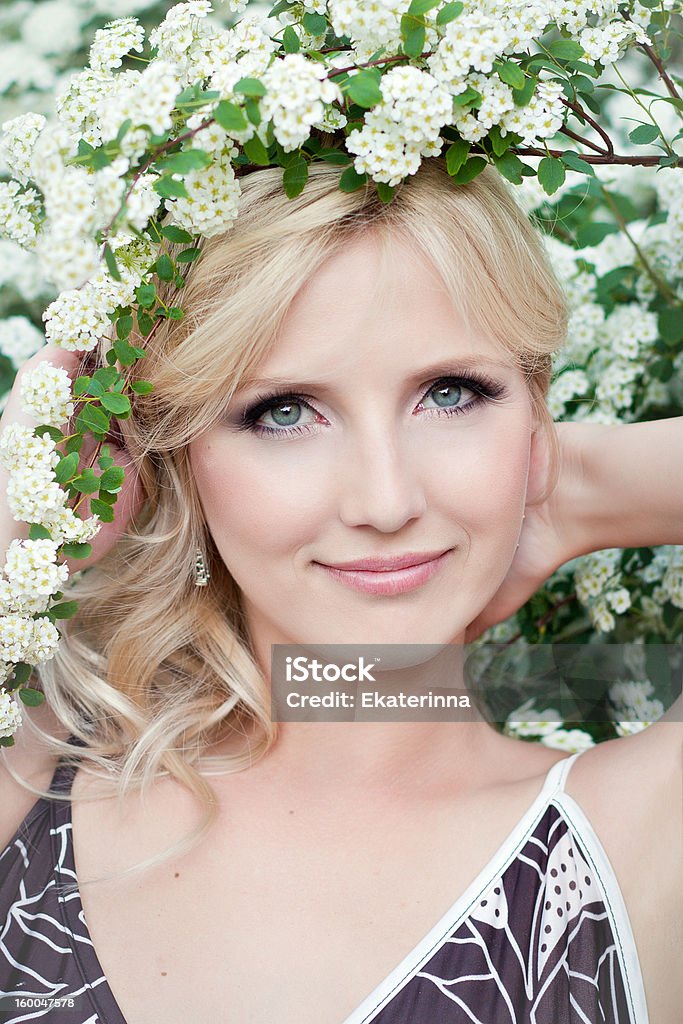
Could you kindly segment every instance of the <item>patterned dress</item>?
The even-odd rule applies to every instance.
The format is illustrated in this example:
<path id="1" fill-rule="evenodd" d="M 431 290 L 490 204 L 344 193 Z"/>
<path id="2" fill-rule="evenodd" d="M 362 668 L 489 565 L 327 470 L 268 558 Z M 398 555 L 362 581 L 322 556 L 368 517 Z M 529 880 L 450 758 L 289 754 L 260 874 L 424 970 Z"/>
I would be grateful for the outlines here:
<path id="1" fill-rule="evenodd" d="M 564 791 L 567 775 L 578 753 L 553 764 L 535 801 L 478 876 L 422 940 L 342 1024 L 648 1024 L 644 987 L 632 929 L 617 879 L 599 839 L 578 804 Z M 0 856 L 0 1023 L 9 1024 L 35 1020 L 55 1024 L 126 1024 L 100 964 L 87 927 L 77 885 L 72 840 L 71 803 L 39 799 Z M 68 794 L 77 766 L 59 762 L 50 788 Z M 63 998 L 67 1007 L 51 1008 L 31 996 Z"/>

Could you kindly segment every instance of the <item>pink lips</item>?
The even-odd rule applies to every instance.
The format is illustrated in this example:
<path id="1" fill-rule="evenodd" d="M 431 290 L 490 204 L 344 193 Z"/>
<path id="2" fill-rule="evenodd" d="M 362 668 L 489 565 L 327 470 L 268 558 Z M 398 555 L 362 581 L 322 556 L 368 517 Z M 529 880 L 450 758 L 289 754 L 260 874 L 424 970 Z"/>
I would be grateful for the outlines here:
<path id="1" fill-rule="evenodd" d="M 390 596 L 404 593 L 422 585 L 438 572 L 452 549 L 425 553 L 411 553 L 393 558 L 369 558 L 347 563 L 339 563 L 332 565 L 316 563 L 329 574 L 348 586 L 365 593 Z"/>

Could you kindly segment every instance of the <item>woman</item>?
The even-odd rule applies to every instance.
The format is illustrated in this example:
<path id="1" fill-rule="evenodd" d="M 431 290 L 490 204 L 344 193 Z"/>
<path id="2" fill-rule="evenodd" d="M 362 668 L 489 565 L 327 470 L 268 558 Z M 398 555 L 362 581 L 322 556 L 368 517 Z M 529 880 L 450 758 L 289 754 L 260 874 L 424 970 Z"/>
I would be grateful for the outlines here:
<path id="1" fill-rule="evenodd" d="M 680 790 L 680 730 L 669 721 L 571 758 L 500 735 L 477 710 L 465 721 L 270 721 L 270 650 L 276 644 L 461 644 L 513 611 L 563 561 L 599 547 L 680 542 L 680 495 L 671 495 L 677 420 L 617 429 L 567 423 L 556 435 L 545 404 L 552 353 L 562 341 L 566 310 L 538 240 L 493 172 L 455 189 L 441 160 L 428 160 L 385 207 L 370 190 L 340 193 L 335 168 L 314 165 L 302 196 L 287 201 L 275 169 L 246 176 L 241 216 L 231 232 L 208 243 L 182 294 L 185 321 L 153 339 L 143 370 L 156 388 L 124 426 L 129 482 L 114 525 L 99 534 L 95 568 L 74 585 L 82 606 L 57 658 L 40 670 L 47 701 L 5 754 L 0 805 L 4 849 L 2 991 L 74 995 L 69 1010 L 16 1010 L 9 1020 L 36 1018 L 130 1024 L 200 1020 L 307 1022 L 622 1021 L 673 1024 L 683 991 L 674 976 L 680 897 L 674 883 L 682 841 L 670 797 Z M 434 570 L 421 583 L 410 569 L 361 575 L 339 564 L 409 554 L 429 558 Z M 14 775 L 46 788 L 70 736 L 83 746 L 80 772 L 60 764 L 54 779 L 64 802 L 39 800 Z M 186 842 L 213 766 L 214 815 Z M 136 785 L 112 802 L 119 767 Z"/>

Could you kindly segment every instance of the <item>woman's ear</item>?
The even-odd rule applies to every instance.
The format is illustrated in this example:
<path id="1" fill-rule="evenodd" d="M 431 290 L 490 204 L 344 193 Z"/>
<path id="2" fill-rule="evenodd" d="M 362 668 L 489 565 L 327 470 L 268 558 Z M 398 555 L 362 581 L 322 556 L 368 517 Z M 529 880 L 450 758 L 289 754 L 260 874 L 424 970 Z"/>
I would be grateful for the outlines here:
<path id="1" fill-rule="evenodd" d="M 553 471 L 554 462 L 552 452 L 552 442 L 548 435 L 548 429 L 544 424 L 536 423 L 531 434 L 529 467 L 528 476 L 526 505 L 531 506 L 542 503 L 547 499 L 554 488 Z"/>

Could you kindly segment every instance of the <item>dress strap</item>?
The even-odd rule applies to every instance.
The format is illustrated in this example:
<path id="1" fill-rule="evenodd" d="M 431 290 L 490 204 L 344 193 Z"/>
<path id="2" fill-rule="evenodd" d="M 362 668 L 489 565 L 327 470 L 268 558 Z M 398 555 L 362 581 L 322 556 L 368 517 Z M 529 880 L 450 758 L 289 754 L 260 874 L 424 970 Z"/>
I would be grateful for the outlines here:
<path id="1" fill-rule="evenodd" d="M 79 767 L 78 761 L 72 762 L 64 759 L 71 756 L 65 753 L 58 761 L 52 779 L 50 786 L 50 791 L 55 791 L 61 793 L 70 793 L 73 780 Z M 71 745 L 77 747 L 83 747 L 87 745 L 72 734 L 68 738 L 67 742 Z"/>
<path id="2" fill-rule="evenodd" d="M 549 801 L 557 793 L 564 793 L 564 788 L 571 765 L 586 751 L 578 751 L 567 758 L 563 758 L 551 766 L 545 780 L 541 794 Z"/>

